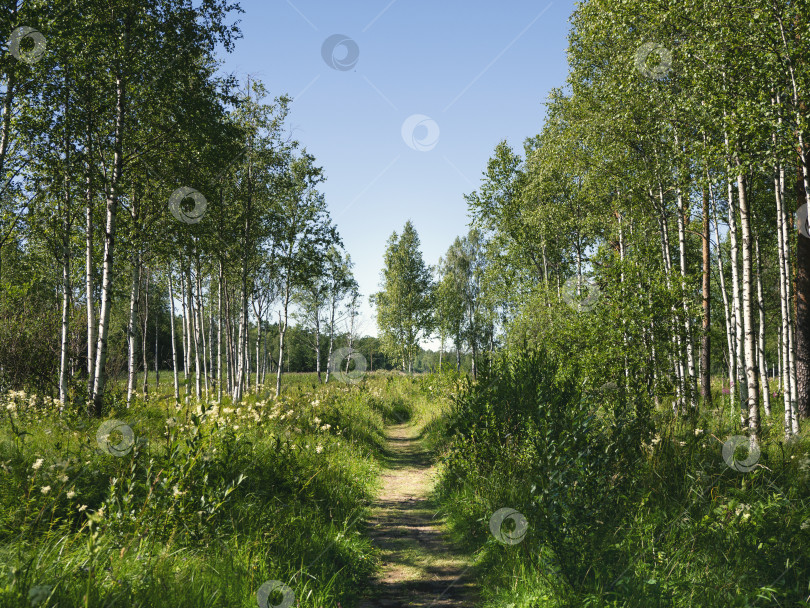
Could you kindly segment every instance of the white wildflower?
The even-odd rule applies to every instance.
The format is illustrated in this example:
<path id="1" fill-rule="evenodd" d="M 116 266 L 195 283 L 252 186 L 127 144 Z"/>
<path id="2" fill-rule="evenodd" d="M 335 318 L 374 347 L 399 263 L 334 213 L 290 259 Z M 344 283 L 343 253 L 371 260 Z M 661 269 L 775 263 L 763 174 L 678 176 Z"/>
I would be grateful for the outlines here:
<path id="1" fill-rule="evenodd" d="M 41 458 L 36 460 L 32 467 L 33 470 L 38 470 L 42 465 L 45 459 Z"/>

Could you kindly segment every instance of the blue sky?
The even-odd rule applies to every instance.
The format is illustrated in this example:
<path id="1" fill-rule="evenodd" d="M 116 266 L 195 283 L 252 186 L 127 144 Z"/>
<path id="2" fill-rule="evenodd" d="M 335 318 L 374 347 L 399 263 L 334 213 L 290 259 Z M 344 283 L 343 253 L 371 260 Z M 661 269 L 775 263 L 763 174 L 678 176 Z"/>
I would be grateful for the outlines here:
<path id="1" fill-rule="evenodd" d="M 328 180 L 321 187 L 348 252 L 352 257 L 363 300 L 361 334 L 376 335 L 376 324 L 367 297 L 378 289 L 386 240 L 410 219 L 420 235 L 425 263 L 435 264 L 456 236 L 467 232 L 469 222 L 464 194 L 476 189 L 490 153 L 502 138 L 521 151 L 524 138 L 540 131 L 544 114 L 544 103 L 551 88 L 563 85 L 566 74 L 566 51 L 572 0 L 491 2 L 452 0 L 374 0 L 336 3 L 310 0 L 242 0 L 242 37 L 233 54 L 223 55 L 222 71 L 260 79 L 273 96 L 285 93 L 294 98 L 289 124 L 295 136 L 324 168 Z M 350 39 L 325 53 L 338 69 L 329 66 L 323 56 L 324 41 L 338 33 Z"/>

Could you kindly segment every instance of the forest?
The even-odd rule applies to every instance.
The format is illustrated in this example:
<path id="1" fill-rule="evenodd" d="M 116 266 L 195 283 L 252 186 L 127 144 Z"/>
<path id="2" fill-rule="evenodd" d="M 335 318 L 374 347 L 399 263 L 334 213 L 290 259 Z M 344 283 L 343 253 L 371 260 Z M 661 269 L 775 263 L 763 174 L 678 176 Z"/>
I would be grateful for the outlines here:
<path id="1" fill-rule="evenodd" d="M 804 0 L 703 1 L 581 0 L 569 18 L 566 77 L 542 100 L 545 120 L 516 147 L 505 136 L 481 162 L 480 180 L 463 197 L 468 226 L 435 261 L 427 256 L 414 219 L 389 229 L 376 292 L 362 294 L 353 260 L 324 194 L 327 169 L 293 133 L 295 98 L 256 78 L 221 71 L 220 60 L 243 41 L 239 23 L 251 13 L 231 0 L 3 0 L 0 33 L 0 606 L 379 607 L 627 607 L 810 606 L 810 198 L 810 4 Z M 365 302 L 374 311 L 374 330 L 361 317 Z"/>

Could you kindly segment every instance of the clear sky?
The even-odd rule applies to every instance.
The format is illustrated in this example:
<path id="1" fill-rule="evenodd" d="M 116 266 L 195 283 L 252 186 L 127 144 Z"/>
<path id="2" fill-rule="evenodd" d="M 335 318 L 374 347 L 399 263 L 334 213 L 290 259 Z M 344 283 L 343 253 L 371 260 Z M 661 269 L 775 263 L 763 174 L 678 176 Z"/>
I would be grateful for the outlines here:
<path id="1" fill-rule="evenodd" d="M 467 233 L 469 220 L 463 195 L 477 189 L 482 171 L 496 144 L 503 139 L 521 151 L 524 138 L 538 133 L 542 125 L 545 101 L 551 88 L 565 84 L 568 19 L 575 6 L 572 0 L 478 2 L 474 0 L 378 0 L 335 2 L 308 0 L 241 0 L 243 37 L 232 54 L 223 55 L 223 71 L 260 79 L 273 96 L 287 94 L 294 98 L 289 123 L 294 135 L 325 169 L 327 180 L 321 187 L 347 250 L 351 254 L 363 299 L 361 334 L 376 335 L 376 324 L 367 296 L 378 290 L 386 239 L 411 219 L 420 237 L 425 262 L 434 266 L 456 236 Z"/>

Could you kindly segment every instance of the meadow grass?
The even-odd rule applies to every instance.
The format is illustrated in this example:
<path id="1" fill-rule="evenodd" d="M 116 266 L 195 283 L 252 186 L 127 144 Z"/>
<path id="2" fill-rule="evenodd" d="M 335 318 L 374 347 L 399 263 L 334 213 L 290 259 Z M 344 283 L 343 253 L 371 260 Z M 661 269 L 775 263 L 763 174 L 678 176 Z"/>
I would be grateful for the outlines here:
<path id="1" fill-rule="evenodd" d="M 750 471 L 736 471 L 723 460 L 722 445 L 739 431 L 739 420 L 717 382 L 713 406 L 693 418 L 674 415 L 669 401 L 649 412 L 650 428 L 635 425 L 615 414 L 616 394 L 582 395 L 554 378 L 552 370 L 533 363 L 525 378 L 494 375 L 495 392 L 452 372 L 409 377 L 397 372 L 368 373 L 361 382 L 318 384 L 316 374 L 285 374 L 281 398 L 274 398 L 274 381 L 234 406 L 230 400 L 174 404 L 171 377 L 127 408 L 120 389 L 101 420 L 89 420 L 47 398 L 10 392 L 0 405 L 0 606 L 122 606 L 256 607 L 258 590 L 270 580 L 285 585 L 295 606 L 349 608 L 365 595 L 380 561 L 363 524 L 387 461 L 385 425 L 412 423 L 440 466 L 441 475 L 434 495 L 457 541 L 475 556 L 486 608 L 581 606 L 616 607 L 808 606 L 810 571 L 810 445 L 801 435 L 786 443 L 783 438 L 781 399 L 774 399 L 772 416 L 763 418 L 761 452 Z M 490 524 L 493 513 L 505 506 L 516 510 L 529 522 L 526 536 L 511 545 L 494 536 Z M 98 428 L 113 418 L 126 424 L 99 442 Z M 284 605 L 285 596 L 274 590 L 267 606 Z"/>
<path id="2" fill-rule="evenodd" d="M 717 386 L 712 408 L 702 407 L 697 417 L 675 416 L 667 399 L 648 415 L 653 425 L 638 424 L 632 414 L 619 419 L 616 395 L 587 395 L 555 378 L 553 370 L 533 361 L 517 375 L 497 374 L 487 390 L 482 385 L 471 387 L 458 398 L 450 416 L 442 420 L 435 441 L 442 453 L 441 477 L 435 493 L 456 539 L 477 555 L 485 608 L 540 608 L 568 606 L 633 607 L 808 606 L 810 593 L 810 442 L 802 434 L 785 442 L 781 400 L 772 400 L 773 414 L 764 417 L 759 456 L 751 454 L 753 465 L 733 469 L 723 457 L 723 444 L 740 432 L 738 418 Z M 529 524 L 525 535 L 507 543 L 518 519 L 505 520 L 501 539 L 489 529 L 493 514 L 501 508 L 512 508 Z M 746 446 L 739 446 L 733 462 L 749 462 Z M 531 378 L 533 367 L 542 368 Z"/>
<path id="3" fill-rule="evenodd" d="M 275 400 L 273 387 L 248 396 L 236 407 L 228 400 L 175 405 L 170 374 L 161 374 L 160 390 L 137 396 L 130 409 L 125 408 L 120 391 L 102 420 L 89 420 L 71 410 L 81 409 L 69 403 L 60 414 L 55 403 L 37 396 L 9 392 L 3 399 L 0 437 L 0 606 L 163 606 L 214 607 L 257 606 L 256 592 L 267 581 L 281 581 L 294 595 L 296 606 L 350 606 L 363 591 L 375 566 L 375 555 L 363 531 L 363 519 L 373 494 L 384 448 L 384 424 L 413 414 L 405 381 L 386 373 L 369 374 L 358 384 L 332 382 L 319 386 L 315 374 L 285 374 L 283 394 Z M 100 442 L 97 436 L 101 423 L 114 418 L 126 424 Z M 282 604 L 282 594 L 274 591 L 268 605 Z"/>

